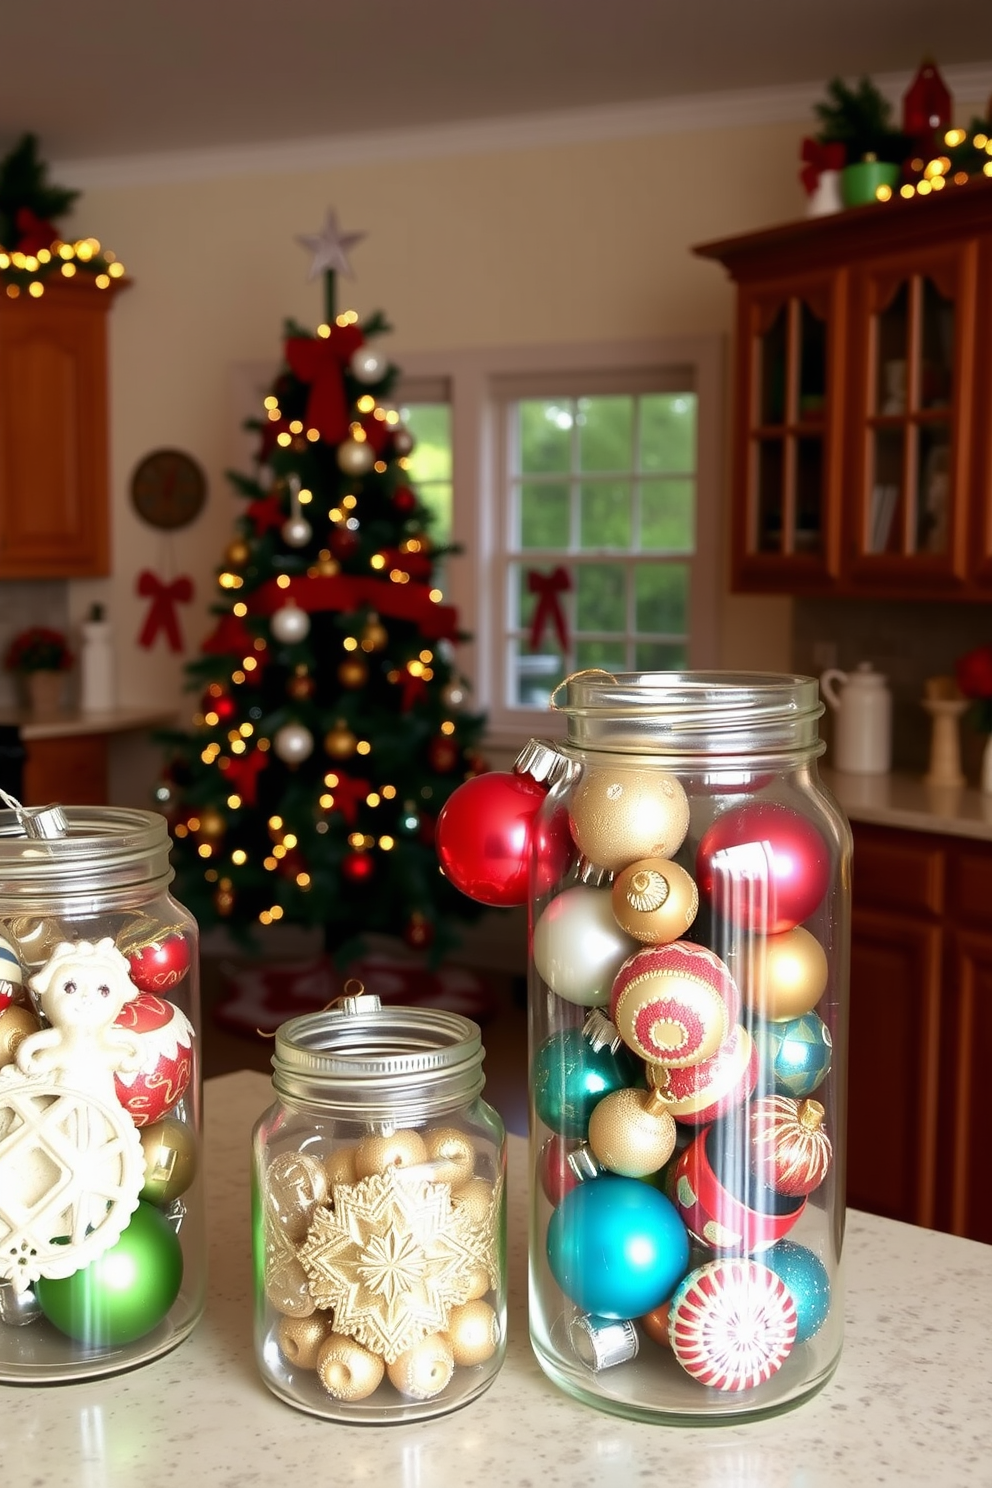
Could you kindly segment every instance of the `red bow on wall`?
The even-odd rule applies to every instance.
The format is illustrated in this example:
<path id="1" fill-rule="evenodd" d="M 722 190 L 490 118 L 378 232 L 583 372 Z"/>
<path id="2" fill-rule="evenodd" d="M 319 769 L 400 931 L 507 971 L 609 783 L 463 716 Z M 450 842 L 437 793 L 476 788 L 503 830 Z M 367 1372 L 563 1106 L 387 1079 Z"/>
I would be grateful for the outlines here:
<path id="1" fill-rule="evenodd" d="M 567 569 L 558 566 L 550 574 L 528 569 L 526 576 L 528 591 L 537 596 L 537 603 L 531 625 L 529 644 L 531 651 L 538 651 L 545 630 L 550 622 L 556 632 L 563 652 L 570 648 L 566 618 L 559 597 L 563 593 L 570 591 L 573 586 Z"/>
<path id="2" fill-rule="evenodd" d="M 343 368 L 365 339 L 357 324 L 341 327 L 334 325 L 328 338 L 290 337 L 285 344 L 286 360 L 295 376 L 311 386 L 305 416 L 306 426 L 317 429 L 323 441 L 336 445 L 346 437 L 349 427 L 348 407 L 344 389 Z"/>
<path id="3" fill-rule="evenodd" d="M 811 196 L 818 186 L 821 174 L 825 171 L 842 169 L 846 162 L 845 146 L 840 142 L 822 143 L 811 138 L 806 138 L 802 141 L 800 157 L 803 164 L 800 174 L 800 180 L 807 194 Z"/>
<path id="4" fill-rule="evenodd" d="M 181 575 L 167 585 L 153 572 L 146 569 L 139 574 L 136 587 L 139 597 L 150 599 L 151 603 L 138 639 L 139 645 L 148 649 L 152 646 L 160 630 L 164 631 L 168 647 L 175 652 L 182 652 L 183 642 L 176 605 L 191 602 L 195 590 L 189 576 Z"/>

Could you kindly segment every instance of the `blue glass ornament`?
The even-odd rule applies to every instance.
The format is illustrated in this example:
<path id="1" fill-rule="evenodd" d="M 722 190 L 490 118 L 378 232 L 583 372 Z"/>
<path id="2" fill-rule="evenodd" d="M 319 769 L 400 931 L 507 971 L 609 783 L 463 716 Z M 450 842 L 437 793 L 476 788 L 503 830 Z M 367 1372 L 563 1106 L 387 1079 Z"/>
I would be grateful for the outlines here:
<path id="1" fill-rule="evenodd" d="M 568 1138 L 585 1139 L 589 1120 L 595 1105 L 608 1093 L 638 1084 L 638 1066 L 632 1055 L 622 1045 L 614 1052 L 605 1044 L 597 1050 L 578 1027 L 551 1036 L 536 1053 L 532 1073 L 532 1086 L 537 1116 L 550 1130 Z"/>
<path id="2" fill-rule="evenodd" d="M 550 1269 L 561 1290 L 584 1312 L 611 1319 L 631 1319 L 647 1313 L 665 1301 L 689 1268 L 689 1242 L 687 1230 L 671 1202 L 657 1190 L 635 1179 L 609 1175 L 585 1181 L 569 1192 L 551 1216 L 546 1242 Z"/>
<path id="3" fill-rule="evenodd" d="M 832 1056 L 832 1042 L 829 1029 L 816 1013 L 811 1011 L 793 1019 L 769 1022 L 755 1022 L 753 1034 L 759 1053 L 761 1069 L 758 1082 L 766 1088 L 773 1077 L 775 1093 L 801 1100 L 813 1093 L 828 1073 Z"/>
<path id="4" fill-rule="evenodd" d="M 829 1312 L 831 1295 L 829 1276 L 825 1266 L 816 1254 L 807 1247 L 783 1239 L 761 1255 L 760 1262 L 775 1271 L 789 1289 L 796 1306 L 798 1324 L 795 1342 L 800 1343 L 814 1336 L 825 1322 Z"/>

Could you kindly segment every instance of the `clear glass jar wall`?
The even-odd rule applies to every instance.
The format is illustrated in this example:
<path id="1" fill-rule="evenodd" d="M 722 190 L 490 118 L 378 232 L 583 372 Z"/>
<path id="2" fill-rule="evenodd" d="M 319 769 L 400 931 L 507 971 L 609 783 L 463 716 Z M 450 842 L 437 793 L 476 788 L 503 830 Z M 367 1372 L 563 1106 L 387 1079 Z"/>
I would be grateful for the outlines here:
<path id="1" fill-rule="evenodd" d="M 491 1384 L 504 1357 L 506 1338 L 505 1227 L 505 1140 L 499 1116 L 481 1099 L 483 1050 L 479 1030 L 469 1019 L 439 1009 L 380 1007 L 375 997 L 356 996 L 325 1012 L 293 1019 L 278 1030 L 273 1061 L 276 1102 L 259 1120 L 253 1138 L 253 1238 L 256 1283 L 255 1346 L 261 1376 L 274 1393 L 305 1412 L 350 1423 L 397 1423 L 447 1412 L 473 1399 Z"/>
<path id="2" fill-rule="evenodd" d="M 610 1411 L 640 1419 L 697 1424 L 764 1414 L 798 1402 L 829 1379 L 841 1351 L 850 834 L 845 820 L 818 780 L 818 684 L 807 678 L 712 673 L 609 676 L 587 672 L 566 683 L 567 769 L 546 797 L 533 830 L 530 1015 L 532 1178 L 530 1323 L 533 1347 L 545 1372 L 568 1392 Z"/>
<path id="3" fill-rule="evenodd" d="M 89 807 L 48 808 L 40 812 L 13 808 L 0 811 L 0 1381 L 45 1384 L 101 1375 L 136 1366 L 165 1352 L 187 1336 L 202 1312 L 205 1294 L 205 1234 L 202 1197 L 197 926 L 170 894 L 169 840 L 164 819 L 145 811 Z"/>

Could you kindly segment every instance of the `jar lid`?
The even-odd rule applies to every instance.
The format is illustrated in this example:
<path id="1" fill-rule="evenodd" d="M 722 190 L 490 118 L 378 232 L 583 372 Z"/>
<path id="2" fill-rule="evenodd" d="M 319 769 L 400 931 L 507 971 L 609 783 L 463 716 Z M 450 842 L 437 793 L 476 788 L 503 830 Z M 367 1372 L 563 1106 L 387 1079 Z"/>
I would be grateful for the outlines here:
<path id="1" fill-rule="evenodd" d="M 164 816 L 140 809 L 93 806 L 46 807 L 40 816 L 33 808 L 11 807 L 0 810 L 0 898 L 27 902 L 39 896 L 49 899 L 98 893 L 117 888 L 169 883 L 174 875 L 169 863 L 170 838 Z M 32 831 L 26 817 L 33 814 L 40 821 L 53 820 L 57 812 L 60 830 L 51 833 Z"/>
<path id="2" fill-rule="evenodd" d="M 474 1099 L 483 1087 L 481 1030 L 472 1020 L 440 1008 L 377 1006 L 378 998 L 349 998 L 344 1006 L 293 1018 L 278 1027 L 272 1061 L 274 1088 L 285 1097 L 332 1109 L 342 1116 L 376 1123 L 425 1119 Z"/>

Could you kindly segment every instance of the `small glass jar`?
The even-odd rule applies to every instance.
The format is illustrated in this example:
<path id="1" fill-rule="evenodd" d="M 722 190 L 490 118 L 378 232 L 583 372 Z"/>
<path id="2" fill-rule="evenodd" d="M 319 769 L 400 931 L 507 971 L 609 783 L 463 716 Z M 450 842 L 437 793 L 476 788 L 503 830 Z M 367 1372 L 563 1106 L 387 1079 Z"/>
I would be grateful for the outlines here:
<path id="1" fill-rule="evenodd" d="M 24 808 L 9 799 L 0 813 L 0 1381 L 45 1384 L 103 1375 L 139 1365 L 171 1349 L 190 1332 L 204 1308 L 205 1236 L 202 1196 L 199 1054 L 198 936 L 195 922 L 167 891 L 172 878 L 166 820 L 150 811 L 93 807 Z"/>
<path id="2" fill-rule="evenodd" d="M 324 1012 L 294 1018 L 277 1030 L 273 1063 L 276 1103 L 258 1120 L 253 1137 L 253 1238 L 256 1282 L 255 1347 L 261 1377 L 276 1395 L 308 1413 L 348 1423 L 401 1423 L 448 1412 L 474 1399 L 491 1384 L 504 1358 L 506 1335 L 505 1228 L 505 1137 L 500 1117 L 481 1099 L 483 1050 L 478 1026 L 460 1015 L 434 1008 L 382 1007 L 375 996 L 357 994 Z"/>
<path id="3" fill-rule="evenodd" d="M 623 1416 L 671 1424 L 737 1421 L 790 1407 L 823 1385 L 836 1367 L 842 1342 L 846 1027 L 849 948 L 850 832 L 818 778 L 818 686 L 812 678 L 712 673 L 609 675 L 585 672 L 564 683 L 568 739 L 558 750 L 565 760 L 533 825 L 530 995 L 532 1178 L 530 1323 L 533 1347 L 544 1372 L 573 1396 Z"/>

